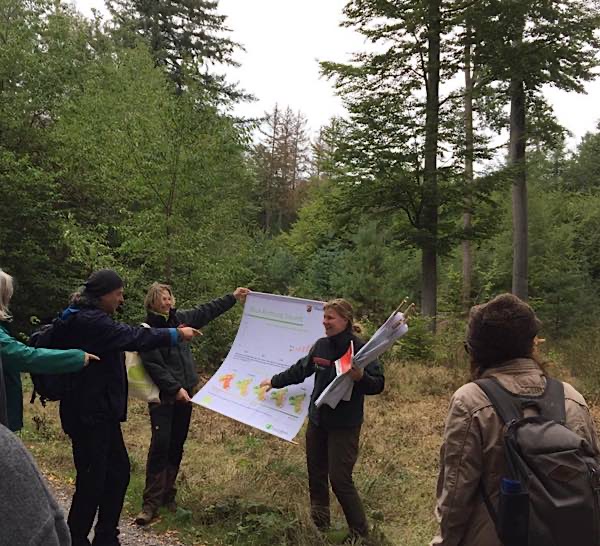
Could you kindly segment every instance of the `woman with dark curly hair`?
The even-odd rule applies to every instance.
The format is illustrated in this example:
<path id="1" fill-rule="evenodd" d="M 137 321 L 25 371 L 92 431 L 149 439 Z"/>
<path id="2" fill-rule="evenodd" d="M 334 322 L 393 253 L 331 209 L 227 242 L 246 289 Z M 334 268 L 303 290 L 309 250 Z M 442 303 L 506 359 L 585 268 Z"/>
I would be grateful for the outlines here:
<path id="1" fill-rule="evenodd" d="M 506 459 L 505 434 L 511 421 L 506 423 L 486 392 L 489 381 L 481 386 L 474 382 L 461 386 L 452 397 L 445 426 L 438 480 L 436 514 L 440 526 L 438 535 L 431 541 L 430 546 L 502 546 L 494 521 L 497 517 L 501 487 L 506 489 L 503 493 L 520 493 L 521 482 L 509 478 L 512 467 Z M 474 306 L 470 312 L 465 347 L 469 356 L 473 380 L 490 379 L 496 387 L 490 392 L 491 398 L 497 398 L 493 393 L 499 391 L 504 400 L 517 404 L 522 417 L 532 417 L 550 410 L 559 415 L 568 429 L 579 436 L 574 439 L 591 458 L 597 457 L 600 451 L 592 417 L 582 395 L 569 384 L 551 379 L 545 373 L 536 355 L 536 338 L 541 325 L 530 305 L 510 294 L 501 294 L 486 304 Z M 525 505 L 520 505 L 511 523 L 514 528 L 526 511 Z M 574 437 L 560 425 L 558 434 Z M 547 541 L 528 542 L 525 537 L 526 544 L 551 544 Z M 524 543 L 509 541 L 510 546 Z M 581 544 L 573 538 L 572 544 Z"/>

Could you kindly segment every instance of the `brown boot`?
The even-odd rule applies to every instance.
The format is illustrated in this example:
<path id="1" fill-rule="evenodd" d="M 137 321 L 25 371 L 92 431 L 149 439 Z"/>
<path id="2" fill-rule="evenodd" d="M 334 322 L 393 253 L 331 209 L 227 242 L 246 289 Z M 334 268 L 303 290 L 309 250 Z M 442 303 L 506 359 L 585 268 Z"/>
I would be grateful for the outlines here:
<path id="1" fill-rule="evenodd" d="M 139 525 L 147 525 L 156 517 L 158 510 L 161 505 L 165 489 L 166 475 L 166 469 L 158 473 L 146 475 L 146 483 L 143 495 L 143 505 L 142 510 L 138 515 L 135 520 Z"/>
<path id="2" fill-rule="evenodd" d="M 137 515 L 135 519 L 135 523 L 141 526 L 147 525 L 153 521 L 156 517 L 156 511 L 149 507 L 144 507 L 141 512 Z"/>

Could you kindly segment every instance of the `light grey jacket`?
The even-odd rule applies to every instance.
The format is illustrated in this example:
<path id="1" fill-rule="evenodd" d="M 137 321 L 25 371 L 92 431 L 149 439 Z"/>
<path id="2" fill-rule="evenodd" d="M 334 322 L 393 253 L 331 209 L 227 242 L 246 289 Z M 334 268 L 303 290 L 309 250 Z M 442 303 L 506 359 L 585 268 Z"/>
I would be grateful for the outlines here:
<path id="1" fill-rule="evenodd" d="M 4 426 L 0 424 L 0 546 L 71 546 L 71 539 L 63 513 L 49 491 L 29 452 L 17 437 Z"/>
<path id="2" fill-rule="evenodd" d="M 496 505 L 500 478 L 505 474 L 503 439 L 504 426 L 487 397 L 477 385 L 471 382 L 458 389 L 452 397 L 445 427 L 437 489 L 437 501 L 435 513 L 440 526 L 438 535 L 431 541 L 430 546 L 502 546 L 478 488 L 481 479 L 493 505 Z M 541 395 L 545 390 L 546 379 L 538 365 L 532 359 L 515 359 L 498 368 L 488 369 L 481 377 L 496 377 L 507 390 L 517 394 Z M 564 383 L 566 418 L 566 426 L 586 439 L 597 454 L 600 450 L 593 421 L 583 396 L 568 383 Z"/>

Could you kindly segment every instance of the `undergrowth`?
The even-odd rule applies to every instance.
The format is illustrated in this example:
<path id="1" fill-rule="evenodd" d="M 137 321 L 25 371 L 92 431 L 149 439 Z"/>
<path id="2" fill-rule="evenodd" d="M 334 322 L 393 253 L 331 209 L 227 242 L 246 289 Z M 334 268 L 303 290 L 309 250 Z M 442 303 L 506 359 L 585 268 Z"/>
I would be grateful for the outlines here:
<path id="1" fill-rule="evenodd" d="M 325 535 L 319 534 L 310 521 L 303 431 L 297 438 L 297 444 L 285 442 L 196 406 L 178 483 L 178 508 L 175 513 L 163 512 L 154 527 L 156 532 L 176 531 L 183 542 L 190 545 L 255 546 L 319 546 L 341 543 L 346 534 L 344 517 L 332 494 L 333 531 Z M 448 401 L 453 391 L 468 380 L 468 364 L 463 349 L 464 323 L 457 321 L 443 324 L 431 347 L 423 353 L 432 357 L 403 361 L 398 358 L 403 349 L 393 351 L 385 361 L 386 389 L 381 395 L 367 398 L 359 459 L 355 469 L 355 480 L 374 530 L 371 542 L 374 546 L 422 546 L 430 541 L 436 529 L 433 513 L 439 451 Z M 72 487 L 74 475 L 69 443 L 60 430 L 56 403 L 44 408 L 26 403 L 26 425 L 22 437 L 46 473 L 65 487 Z M 551 374 L 572 382 L 593 402 L 597 401 L 600 390 L 600 370 L 595 362 L 600 349 L 600 327 L 583 333 L 577 338 L 544 344 L 544 358 L 552 362 L 548 368 Z M 128 420 L 123 427 L 132 465 L 132 479 L 127 495 L 125 509 L 127 517 L 132 517 L 141 507 L 145 462 L 150 435 L 150 427 L 145 404 L 131 400 Z M 31 390 L 26 385 L 25 400 Z"/>

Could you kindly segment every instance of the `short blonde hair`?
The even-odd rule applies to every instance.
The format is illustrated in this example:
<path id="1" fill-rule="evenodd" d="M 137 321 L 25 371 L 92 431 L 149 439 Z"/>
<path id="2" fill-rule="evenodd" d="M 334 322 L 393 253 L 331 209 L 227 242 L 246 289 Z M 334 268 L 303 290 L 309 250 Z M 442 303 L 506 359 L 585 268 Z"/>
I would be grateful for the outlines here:
<path id="1" fill-rule="evenodd" d="M 11 320 L 12 316 L 9 310 L 9 303 L 13 295 L 14 287 L 13 277 L 6 273 L 0 267 L 0 320 L 7 321 Z"/>
<path id="2" fill-rule="evenodd" d="M 150 287 L 145 297 L 144 301 L 144 305 L 147 310 L 155 311 L 157 308 L 159 300 L 163 292 L 166 291 L 170 294 L 172 301 L 172 305 L 175 306 L 175 297 L 172 289 L 170 285 L 154 282 Z"/>

